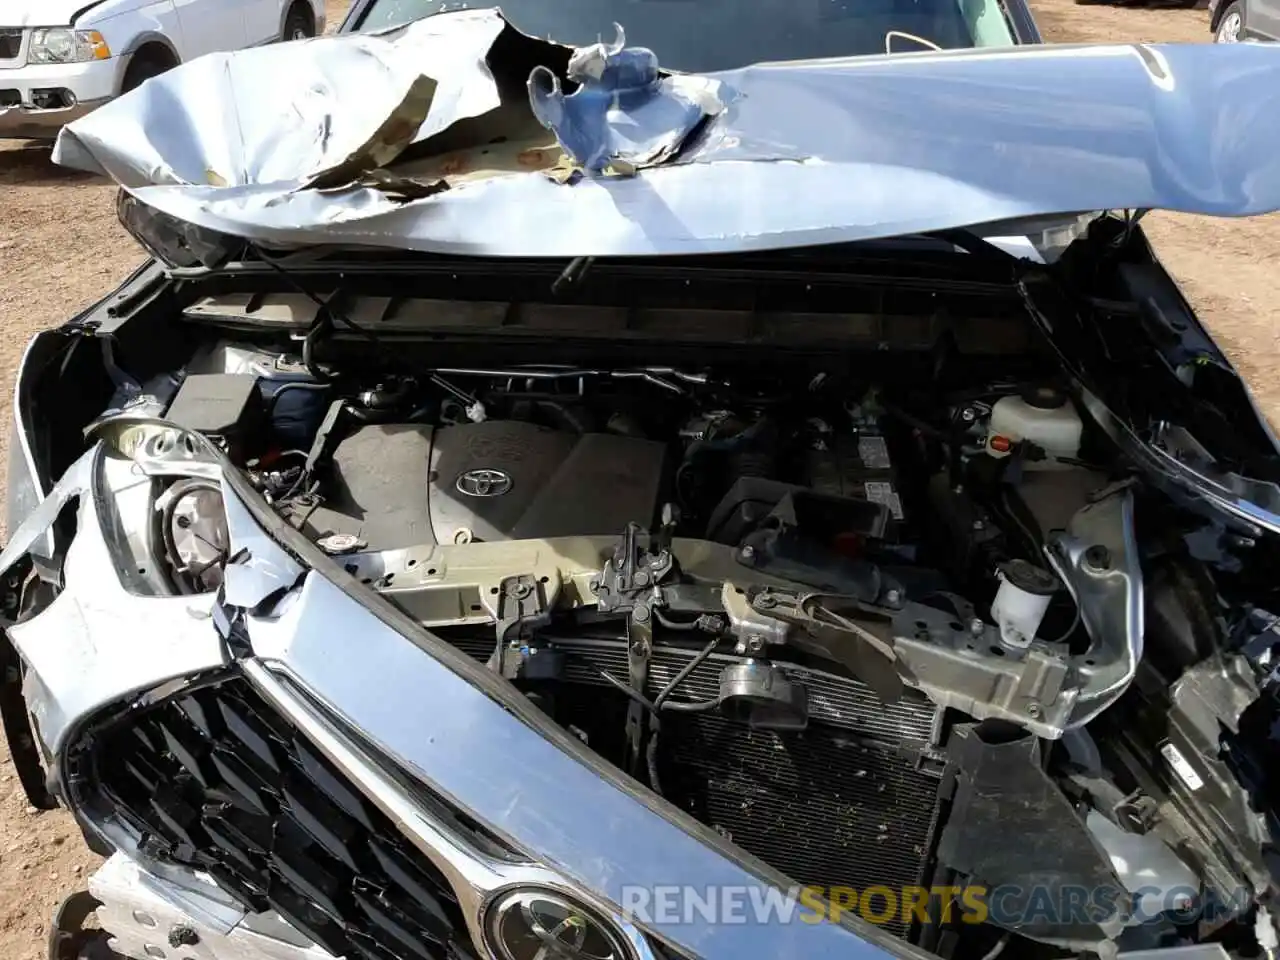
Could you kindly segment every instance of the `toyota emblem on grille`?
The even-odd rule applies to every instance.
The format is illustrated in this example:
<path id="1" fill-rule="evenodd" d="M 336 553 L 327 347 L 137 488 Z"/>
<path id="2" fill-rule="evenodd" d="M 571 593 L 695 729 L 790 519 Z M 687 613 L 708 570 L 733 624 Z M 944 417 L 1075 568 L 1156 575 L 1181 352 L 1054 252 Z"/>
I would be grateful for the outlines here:
<path id="1" fill-rule="evenodd" d="M 517 890 L 509 893 L 494 904 L 490 917 L 489 935 L 503 960 L 627 960 L 631 955 L 610 922 L 569 898 L 550 891 L 538 890 Z"/>
<path id="2" fill-rule="evenodd" d="M 494 497 L 504 495 L 512 489 L 512 478 L 505 472 L 495 469 L 475 469 L 464 472 L 457 478 L 456 485 L 457 490 L 465 495 L 475 497 Z"/>

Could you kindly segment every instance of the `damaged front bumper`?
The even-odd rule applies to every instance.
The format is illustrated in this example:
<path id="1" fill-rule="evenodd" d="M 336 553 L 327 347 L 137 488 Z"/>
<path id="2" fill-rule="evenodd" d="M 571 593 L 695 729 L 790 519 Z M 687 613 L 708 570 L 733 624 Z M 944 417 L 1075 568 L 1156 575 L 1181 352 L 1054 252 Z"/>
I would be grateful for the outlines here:
<path id="1" fill-rule="evenodd" d="M 75 537 L 41 564 L 58 574 L 53 598 L 15 616 L 6 634 L 21 662 L 23 691 L 42 775 L 50 790 L 71 807 L 96 848 L 117 851 L 90 884 L 117 950 L 139 958 L 181 946 L 186 957 L 321 957 L 330 955 L 278 916 L 248 913 L 203 874 L 151 858 L 138 828 L 94 793 L 77 758 L 103 721 L 234 675 L 307 740 L 362 798 L 446 878 L 467 925 L 459 939 L 480 956 L 495 955 L 484 922 L 496 898 L 508 891 L 551 890 L 605 919 L 633 960 L 647 960 L 656 942 L 677 955 L 708 957 L 789 956 L 857 958 L 887 951 L 886 935 L 863 923 L 712 923 L 696 916 L 654 917 L 643 932 L 622 917 L 629 890 L 685 885 L 743 890 L 786 884 L 767 867 L 726 849 L 720 838 L 591 756 L 582 745 L 511 696 L 502 680 L 421 631 L 388 603 L 362 589 L 309 544 L 273 540 L 277 520 L 252 502 L 213 452 L 190 446 L 166 462 L 121 457 L 101 441 L 77 461 L 18 528 L 0 559 L 0 575 L 23 574 L 65 511 L 76 511 Z M 223 491 L 233 556 L 219 595 L 161 596 L 155 589 L 143 530 L 150 470 L 217 478 Z M 447 815 L 450 808 L 501 842 L 492 850 Z M 896 953 L 916 949 L 895 942 Z"/>

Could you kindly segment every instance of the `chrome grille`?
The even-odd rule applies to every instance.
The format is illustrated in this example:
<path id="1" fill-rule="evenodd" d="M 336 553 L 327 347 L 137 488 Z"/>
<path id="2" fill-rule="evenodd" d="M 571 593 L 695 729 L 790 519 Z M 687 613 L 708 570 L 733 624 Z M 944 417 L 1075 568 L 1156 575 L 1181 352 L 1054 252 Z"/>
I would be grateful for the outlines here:
<path id="1" fill-rule="evenodd" d="M 92 756 L 95 783 L 112 806 L 141 832 L 143 850 L 158 859 L 205 871 L 252 912 L 273 909 L 332 955 L 353 960 L 458 960 L 471 955 L 466 924 L 453 889 L 436 866 L 409 843 L 383 813 L 368 803 L 338 770 L 244 681 L 237 678 L 130 715 L 95 741 Z"/>

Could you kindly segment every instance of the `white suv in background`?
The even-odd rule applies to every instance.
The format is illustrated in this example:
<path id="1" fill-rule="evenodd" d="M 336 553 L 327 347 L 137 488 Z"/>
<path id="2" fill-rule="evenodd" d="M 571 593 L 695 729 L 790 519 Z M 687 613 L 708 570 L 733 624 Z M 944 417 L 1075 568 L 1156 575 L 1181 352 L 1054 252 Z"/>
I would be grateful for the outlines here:
<path id="1" fill-rule="evenodd" d="M 298 39 L 324 32 L 325 0 L 46 0 L 0 0 L 0 139 L 54 139 L 62 126 L 166 69 L 206 53 L 240 48 L 282 39 Z"/>

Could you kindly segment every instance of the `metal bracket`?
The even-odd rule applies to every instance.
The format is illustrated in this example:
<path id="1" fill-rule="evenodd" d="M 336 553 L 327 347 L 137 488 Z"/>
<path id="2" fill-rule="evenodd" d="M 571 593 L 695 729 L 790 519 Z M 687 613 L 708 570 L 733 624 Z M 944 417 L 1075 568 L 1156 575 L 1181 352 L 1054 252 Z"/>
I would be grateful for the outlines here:
<path id="1" fill-rule="evenodd" d="M 534 629 L 550 622 L 550 611 L 540 580 L 531 573 L 502 578 L 499 584 L 495 607 L 497 616 L 495 649 L 489 663 L 490 668 L 511 679 L 518 677 L 524 660 L 521 641 L 527 639 Z"/>
<path id="2" fill-rule="evenodd" d="M 661 604 L 661 583 L 678 570 L 670 548 L 659 544 L 657 550 L 649 550 L 639 546 L 639 536 L 643 529 L 637 524 L 629 522 L 613 555 L 604 565 L 596 591 L 598 609 L 602 612 L 632 612 L 637 605 L 649 607 Z"/>
<path id="3" fill-rule="evenodd" d="M 628 679 L 633 690 L 643 695 L 648 679 L 649 663 L 652 651 L 652 627 L 650 607 L 644 603 L 633 608 L 628 623 Z M 630 773 L 634 776 L 639 773 L 642 755 L 645 714 L 645 707 L 637 700 L 633 698 L 629 704 L 625 727 Z"/>
<path id="4" fill-rule="evenodd" d="M 677 517 L 673 510 L 664 509 L 663 524 L 650 549 L 642 548 L 638 540 L 643 529 L 637 524 L 629 522 L 613 555 L 604 565 L 596 590 L 598 609 L 605 613 L 628 613 L 628 682 L 637 693 L 643 694 L 647 683 L 649 662 L 652 651 L 654 609 L 665 605 L 661 583 L 678 575 L 678 568 L 669 542 Z M 629 706 L 625 728 L 629 768 L 633 776 L 639 772 L 643 755 L 645 708 L 639 700 L 633 699 Z"/>
<path id="5" fill-rule="evenodd" d="M 882 638 L 848 616 L 863 609 L 855 598 L 816 593 L 802 594 L 798 592 L 767 587 L 748 595 L 750 610 L 760 618 L 791 626 L 785 633 L 785 641 L 798 650 L 841 664 L 872 688 L 883 702 L 894 702 L 902 696 L 903 686 L 891 637 Z M 734 597 L 736 589 L 725 588 L 726 607 L 738 607 Z"/>

